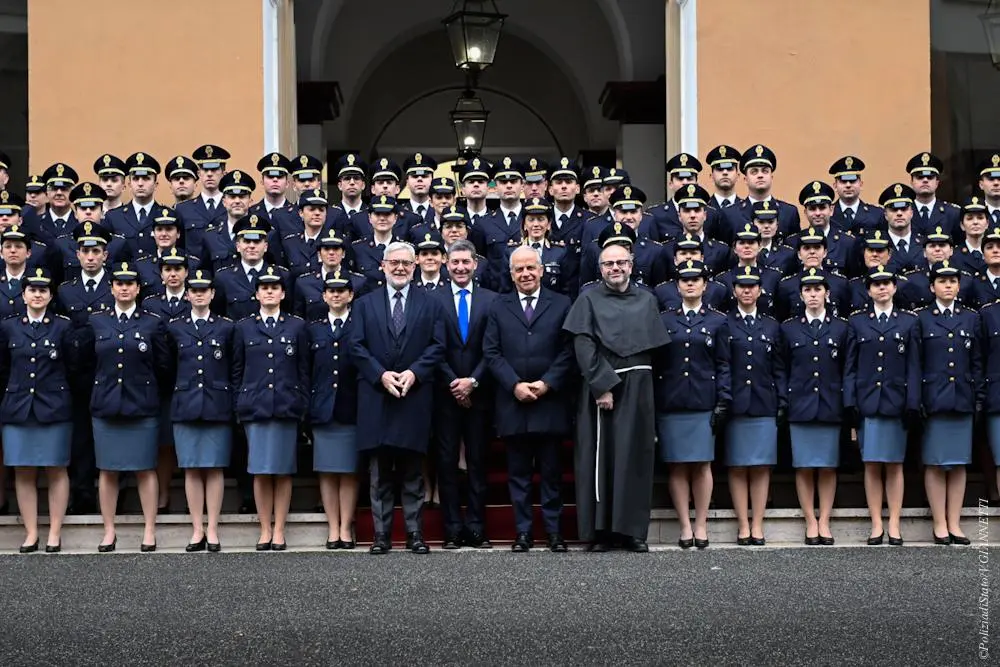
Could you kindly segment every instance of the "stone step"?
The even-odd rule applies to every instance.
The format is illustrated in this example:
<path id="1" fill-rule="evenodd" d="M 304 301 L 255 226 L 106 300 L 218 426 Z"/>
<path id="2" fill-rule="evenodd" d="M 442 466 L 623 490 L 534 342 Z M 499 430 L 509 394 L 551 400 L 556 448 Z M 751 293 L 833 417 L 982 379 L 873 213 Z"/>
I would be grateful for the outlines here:
<path id="1" fill-rule="evenodd" d="M 327 535 L 327 526 L 324 514 L 300 512 L 290 514 L 286 537 L 289 548 L 295 550 L 323 548 Z M 770 546 L 795 546 L 803 544 L 804 528 L 801 510 L 775 509 L 767 511 L 765 518 L 765 536 Z M 68 552 L 94 553 L 103 533 L 101 517 L 92 515 L 67 517 L 63 531 L 63 549 Z M 967 507 L 962 512 L 962 528 L 976 546 L 986 539 L 991 546 L 1000 543 L 1000 507 Z M 224 514 L 221 521 L 220 536 L 224 550 L 252 550 L 260 534 L 256 515 Z M 838 509 L 833 512 L 832 530 L 839 546 L 863 545 L 868 536 L 870 523 L 865 510 Z M 165 550 L 182 550 L 192 535 L 189 516 L 176 514 L 159 517 L 157 527 L 158 548 Z M 903 509 L 902 533 L 907 545 L 921 545 L 931 542 L 932 532 L 929 510 L 918 508 Z M 679 529 L 675 513 L 671 510 L 654 510 L 651 516 L 649 544 L 676 545 Z M 734 512 L 728 510 L 712 510 L 709 522 L 709 540 L 715 546 L 730 546 L 735 544 L 737 528 Z M 137 552 L 143 531 L 142 517 L 137 515 L 121 515 L 116 520 L 119 550 L 126 553 Z M 23 541 L 23 528 L 18 517 L 0 517 L 0 552 L 15 552 Z M 490 506 L 490 514 L 511 514 L 510 506 Z M 41 532 L 43 542 L 48 519 L 43 516 Z M 567 512 L 565 523 L 573 522 L 573 512 Z M 510 542 L 496 539 L 495 544 L 502 547 Z"/>

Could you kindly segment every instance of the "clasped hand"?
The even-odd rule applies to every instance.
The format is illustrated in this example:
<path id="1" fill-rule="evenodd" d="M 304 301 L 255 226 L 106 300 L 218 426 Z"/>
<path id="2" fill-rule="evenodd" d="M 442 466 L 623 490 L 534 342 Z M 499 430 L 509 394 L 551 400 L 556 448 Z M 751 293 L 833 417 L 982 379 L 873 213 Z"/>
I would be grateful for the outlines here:
<path id="1" fill-rule="evenodd" d="M 415 374 L 411 370 L 407 370 L 400 373 L 389 371 L 385 371 L 381 377 L 381 383 L 388 393 L 394 397 L 398 398 L 405 397 L 410 388 L 415 384 L 416 380 Z"/>
<path id="2" fill-rule="evenodd" d="M 532 382 L 520 382 L 515 385 L 514 390 L 514 394 L 516 399 L 521 402 L 532 402 L 543 396 L 549 389 L 548 385 L 543 381 L 540 380 Z"/>

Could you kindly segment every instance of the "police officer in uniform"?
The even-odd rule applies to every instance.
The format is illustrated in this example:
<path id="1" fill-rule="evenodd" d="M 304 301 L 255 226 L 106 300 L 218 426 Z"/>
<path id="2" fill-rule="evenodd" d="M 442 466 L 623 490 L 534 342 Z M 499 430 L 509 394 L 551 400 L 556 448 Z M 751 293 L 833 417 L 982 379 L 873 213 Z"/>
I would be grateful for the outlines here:
<path id="1" fill-rule="evenodd" d="M 98 548 L 99 553 L 113 551 L 116 545 L 115 516 L 119 492 L 118 477 L 121 472 L 135 472 L 144 520 L 144 531 L 140 551 L 149 552 L 156 550 L 155 528 L 158 490 L 156 474 L 161 390 L 170 383 L 170 361 L 164 321 L 138 307 L 138 272 L 127 262 L 115 266 L 112 275 L 113 308 L 91 314 L 86 331 L 86 347 L 81 342 L 82 354 L 93 356 L 96 370 L 90 405 L 92 415 L 97 467 L 100 471 L 100 504 L 105 534 Z"/>
<path id="2" fill-rule="evenodd" d="M 326 194 L 322 189 L 304 191 L 301 195 L 298 204 L 299 214 L 303 223 L 299 231 L 282 238 L 282 254 L 285 258 L 292 276 L 297 279 L 300 275 L 313 272 L 319 269 L 318 242 L 326 229 L 336 232 L 335 228 L 326 225 L 329 205 Z"/>
<path id="3" fill-rule="evenodd" d="M 217 552 L 221 550 L 218 528 L 224 493 L 224 469 L 229 465 L 232 445 L 232 409 L 237 379 L 234 375 L 233 356 L 233 322 L 227 318 L 213 314 L 209 308 L 214 296 L 212 275 L 198 268 L 186 278 L 186 297 L 190 311 L 171 320 L 167 326 L 174 358 L 174 378 L 170 408 L 170 418 L 178 465 L 185 473 L 185 493 L 194 531 L 185 551 L 204 551 Z M 207 509 L 207 528 L 203 524 L 203 514 Z"/>
<path id="4" fill-rule="evenodd" d="M 328 306 L 325 301 L 325 284 L 327 279 L 334 274 L 339 274 L 342 280 L 350 280 L 352 293 L 360 298 L 364 293 L 365 277 L 361 274 L 349 271 L 345 260 L 346 240 L 338 235 L 335 229 L 330 229 L 317 242 L 317 251 L 320 262 L 318 271 L 298 277 L 295 282 L 293 313 L 309 322 L 313 322 L 323 317 L 328 311 Z"/>
<path id="5" fill-rule="evenodd" d="M 684 229 L 678 214 L 679 210 L 676 203 L 676 193 L 686 186 L 697 184 L 698 176 L 702 170 L 702 164 L 695 156 L 685 153 L 681 153 L 669 159 L 666 164 L 667 178 L 667 190 L 670 196 L 666 202 L 649 208 L 648 212 L 654 218 L 659 240 L 666 241 L 676 239 L 683 233 Z M 704 199 L 707 207 L 709 197 L 706 191 Z M 717 212 L 713 211 L 713 223 Z"/>
<path id="6" fill-rule="evenodd" d="M 187 156 L 179 155 L 170 159 L 164 166 L 164 174 L 174 199 L 174 207 L 183 202 L 191 200 L 194 196 L 197 180 L 197 163 Z M 196 238 L 191 247 L 197 247 L 200 238 Z"/>
<path id="7" fill-rule="evenodd" d="M 883 208 L 888 225 L 888 232 L 890 243 L 890 260 L 886 267 L 898 275 L 914 269 L 927 268 L 923 255 L 923 235 L 917 232 L 913 223 L 915 191 L 902 183 L 896 183 L 887 187 L 880 195 L 879 202 Z M 947 234 L 950 230 L 944 230 Z"/>
<path id="8" fill-rule="evenodd" d="M 218 226 L 225 222 L 227 209 L 223 204 L 224 197 L 223 180 L 226 174 L 226 161 L 231 156 L 226 150 L 214 145 L 203 145 L 194 150 L 192 156 L 197 166 L 198 177 L 201 187 L 200 195 L 177 205 L 177 214 L 183 222 L 184 234 L 188 251 L 197 254 L 201 254 L 202 237 L 209 228 Z M 236 215 L 237 218 L 245 214 L 246 209 Z"/>
<path id="9" fill-rule="evenodd" d="M 290 163 L 287 157 L 277 152 L 272 152 L 260 159 L 255 167 L 261 175 L 261 181 L 264 191 L 262 200 L 251 206 L 249 212 L 260 214 L 268 217 L 276 231 L 278 237 L 282 239 L 291 234 L 302 233 L 302 224 L 296 204 L 287 199 L 286 194 L 289 187 L 289 173 Z"/>
<path id="10" fill-rule="evenodd" d="M 31 271 L 28 262 L 32 252 L 30 237 L 25 232 L 20 225 L 15 224 L 0 232 L 0 252 L 3 258 L 3 272 L 0 276 L 0 320 L 24 314 L 25 306 L 23 298 L 24 279 Z"/>
<path id="11" fill-rule="evenodd" d="M 582 248 L 582 258 L 580 262 L 580 283 L 591 284 L 600 279 L 599 258 L 604 242 L 611 237 L 621 237 L 624 232 L 632 241 L 631 245 L 633 260 L 632 278 L 634 282 L 651 288 L 664 282 L 669 274 L 668 264 L 670 257 L 659 243 L 649 238 L 641 225 L 644 217 L 643 206 L 646 200 L 646 194 L 636 186 L 627 185 L 615 190 L 610 197 L 611 208 L 615 223 L 606 226 L 594 240 L 586 243 Z M 627 226 L 632 233 L 624 231 Z"/>
<path id="12" fill-rule="evenodd" d="M 121 198 L 125 188 L 125 178 L 128 170 L 125 162 L 116 156 L 109 154 L 105 154 L 94 162 L 93 169 L 106 196 L 104 207 L 104 213 L 121 205 Z"/>
<path id="13" fill-rule="evenodd" d="M 781 330 L 788 384 L 778 389 L 786 394 L 797 495 L 806 521 L 805 544 L 810 545 L 833 545 L 835 540 L 830 531 L 830 521 L 836 489 L 836 469 L 839 463 L 839 443 L 843 416 L 842 395 L 843 369 L 847 338 L 847 322 L 829 313 L 827 297 L 829 289 L 826 273 L 813 267 L 800 277 L 801 297 L 805 307 L 803 315 L 790 318 L 782 324 Z M 815 512 L 817 490 L 819 506 L 818 522 Z"/>
<path id="14" fill-rule="evenodd" d="M 908 358 L 916 344 L 913 335 L 916 318 L 914 314 L 896 307 L 893 302 L 898 278 L 881 264 L 869 269 L 865 281 L 869 294 L 869 306 L 850 316 L 844 369 L 843 398 L 846 424 L 857 429 L 865 471 L 865 488 L 872 525 L 868 545 L 882 545 L 884 534 L 882 519 L 883 488 L 889 512 L 888 538 L 890 545 L 902 545 L 900 522 L 904 486 L 903 469 L 907 440 L 907 410 L 909 392 L 920 392 L 920 387 L 907 384 Z M 885 481 L 883 486 L 882 471 L 884 467 Z"/>
<path id="15" fill-rule="evenodd" d="M 689 234 L 685 234 L 674 242 L 673 257 L 675 264 L 674 270 L 688 261 L 703 262 L 702 242 L 696 237 Z M 701 297 L 704 304 L 714 309 L 723 311 L 731 298 L 731 294 L 722 282 L 706 276 L 707 284 L 704 292 Z M 657 285 L 654 291 L 661 311 L 675 309 L 681 306 L 682 299 L 677 279 L 671 279 Z"/>
<path id="16" fill-rule="evenodd" d="M 129 156 L 126 160 L 129 186 L 132 194 L 132 201 L 109 211 L 105 217 L 104 224 L 114 233 L 122 236 L 126 241 L 131 257 L 135 258 L 155 251 L 155 242 L 153 234 L 153 220 L 155 212 L 165 207 L 154 200 L 157 178 L 161 170 L 160 164 L 151 156 L 141 151 Z"/>
<path id="17" fill-rule="evenodd" d="M 720 344 L 729 346 L 733 406 L 725 431 L 726 461 L 729 468 L 729 482 L 734 509 L 739 524 L 737 542 L 740 546 L 765 545 L 763 521 L 769 485 L 771 467 L 777 463 L 777 442 L 778 426 L 787 423 L 788 408 L 782 387 L 787 385 L 785 360 L 782 350 L 780 327 L 777 321 L 759 312 L 756 305 L 760 296 L 760 273 L 755 268 L 748 266 L 734 278 L 734 288 L 737 304 L 726 317 L 730 336 Z M 752 510 L 752 521 L 747 510 Z"/>
<path id="18" fill-rule="evenodd" d="M 880 207 L 866 203 L 860 198 L 863 185 L 862 173 L 866 164 L 857 156 L 844 156 L 833 163 L 829 169 L 829 173 L 833 178 L 838 201 L 834 202 L 831 221 L 833 227 L 839 231 L 847 231 L 857 235 L 869 233 L 877 229 L 885 230 L 886 224 L 883 211 Z"/>
<path id="19" fill-rule="evenodd" d="M 784 276 L 791 275 L 799 266 L 796 254 L 796 250 L 784 243 L 783 237 L 778 230 L 778 211 L 770 200 L 752 204 L 751 221 L 760 233 L 761 237 L 760 251 L 758 257 L 759 264 L 778 271 Z"/>
<path id="20" fill-rule="evenodd" d="M 824 268 L 835 270 L 842 275 L 849 277 L 858 273 L 859 253 L 855 239 L 850 232 L 837 230 L 832 227 L 831 217 L 833 210 L 834 188 L 820 181 L 812 181 L 801 189 L 799 196 L 799 201 L 804 210 L 811 229 L 823 234 L 826 238 L 826 255 L 824 261 Z M 787 238 L 787 243 L 793 248 L 798 249 L 798 239 L 804 232 L 800 232 Z"/>
<path id="21" fill-rule="evenodd" d="M 761 295 L 757 305 L 759 310 L 764 314 L 770 315 L 774 307 L 774 299 L 781 276 L 780 271 L 761 265 L 759 260 L 761 237 L 757 226 L 752 223 L 748 222 L 741 231 L 736 232 L 735 247 L 735 252 L 737 259 L 737 265 L 727 271 L 716 276 L 715 281 L 725 286 L 726 296 L 722 310 L 727 312 L 735 305 L 734 298 L 733 283 L 735 276 L 742 272 L 746 266 L 753 266 L 760 272 Z"/>
<path id="22" fill-rule="evenodd" d="M 63 163 L 56 163 L 47 168 L 41 177 L 45 184 L 48 204 L 44 212 L 35 220 L 25 220 L 31 232 L 50 247 L 57 238 L 73 231 L 76 221 L 69 196 L 72 189 L 79 181 L 78 173 L 71 167 Z"/>
<path id="23" fill-rule="evenodd" d="M 31 220 L 33 226 L 37 226 L 38 217 L 44 213 L 47 205 L 47 198 L 45 185 L 44 181 L 40 175 L 31 175 L 25 185 L 25 193 L 24 197 L 26 206 L 23 212 L 24 217 Z"/>
<path id="24" fill-rule="evenodd" d="M 447 283 L 447 278 L 443 269 L 445 253 L 445 248 L 439 235 L 426 232 L 424 239 L 415 244 L 417 253 L 417 269 L 414 276 L 413 285 L 424 290 L 431 291 L 444 287 Z"/>
<path id="25" fill-rule="evenodd" d="M 305 190 L 317 189 L 321 187 L 321 181 L 323 166 L 323 162 L 316 157 L 304 154 L 300 154 L 291 160 L 291 167 L 292 185 L 296 198 Z"/>
<path id="26" fill-rule="evenodd" d="M 699 185 L 692 183 L 679 188 L 673 195 L 673 203 L 676 208 L 680 227 L 680 231 L 675 239 L 689 234 L 698 238 L 702 241 L 703 260 L 710 275 L 717 275 L 734 265 L 735 261 L 730 247 L 712 239 L 706 231 L 706 218 L 712 210 L 708 205 L 709 193 Z M 676 265 L 673 257 L 675 241 L 666 243 L 664 247 L 667 258 L 667 266 L 671 268 Z"/>
<path id="27" fill-rule="evenodd" d="M 574 264 L 571 252 L 566 246 L 553 245 L 550 240 L 553 211 L 551 203 L 544 199 L 534 198 L 526 201 L 523 206 L 522 241 L 508 246 L 504 262 L 509 266 L 510 256 L 516 248 L 526 245 L 540 252 L 543 268 L 542 287 L 568 295 L 574 278 L 572 271 Z M 503 293 L 510 292 L 514 287 L 509 273 L 503 274 L 497 290 Z"/>
<path id="28" fill-rule="evenodd" d="M 740 169 L 748 188 L 748 197 L 741 203 L 724 209 L 722 230 L 727 240 L 732 238 L 736 231 L 742 229 L 744 221 L 750 219 L 753 204 L 764 201 L 772 202 L 778 212 L 778 230 L 784 237 L 800 231 L 800 221 L 798 209 L 793 205 L 773 197 L 771 192 L 773 184 L 773 174 L 776 169 L 777 160 L 775 155 L 771 149 L 761 144 L 757 144 L 743 152 L 740 159 Z"/>
<path id="29" fill-rule="evenodd" d="M 446 210 L 442 215 L 442 224 L 441 237 L 446 249 L 450 249 L 452 245 L 461 240 L 467 240 L 473 243 L 478 252 L 479 246 L 471 237 L 471 233 L 476 230 L 470 229 L 468 212 L 454 206 Z M 475 271 L 473 279 L 477 284 L 481 284 L 487 274 L 487 259 L 483 256 L 477 253 L 474 258 L 475 262 Z M 443 270 L 447 272 L 447 265 Z"/>
<path id="30" fill-rule="evenodd" d="M 417 152 L 404 160 L 403 167 L 406 177 L 406 187 L 410 193 L 410 200 L 401 203 L 403 208 L 415 214 L 423 221 L 429 221 L 433 216 L 433 210 L 430 203 L 430 188 L 434 173 L 438 166 L 437 161 L 431 156 Z"/>
<path id="31" fill-rule="evenodd" d="M 923 234 L 940 226 L 957 242 L 961 240 L 961 231 L 960 227 L 961 211 L 959 207 L 952 203 L 936 200 L 936 193 L 940 183 L 940 176 L 944 169 L 944 162 L 932 153 L 924 152 L 914 156 L 907 162 L 906 169 L 911 178 L 912 191 L 914 196 L 914 213 L 913 226 L 917 233 Z"/>
<path id="32" fill-rule="evenodd" d="M 368 289 L 384 286 L 384 274 L 381 268 L 382 258 L 386 247 L 392 243 L 404 240 L 395 234 L 395 229 L 399 211 L 397 200 L 390 196 L 382 195 L 369 202 L 369 216 L 372 227 L 372 233 L 353 242 L 351 248 L 354 269 L 365 276 Z"/>
<path id="33" fill-rule="evenodd" d="M 182 224 L 173 209 L 165 207 L 153 211 L 153 233 L 156 246 L 155 252 L 143 256 L 134 262 L 140 276 L 140 284 L 145 296 L 161 293 L 164 283 L 162 274 L 165 258 L 169 257 L 173 258 L 172 266 L 178 266 L 177 258 L 184 258 L 186 269 L 193 270 L 200 266 L 200 260 L 195 256 L 185 252 L 179 242 Z M 173 285 L 174 292 L 183 291 L 183 280 Z"/>
<path id="34" fill-rule="evenodd" d="M 871 303 L 871 298 L 869 292 L 869 274 L 872 269 L 880 266 L 886 267 L 889 257 L 889 241 L 886 232 L 876 229 L 862 236 L 859 240 L 862 247 L 862 266 L 864 275 L 853 278 L 849 282 L 851 294 L 851 306 L 852 312 L 867 308 Z M 893 287 L 894 295 L 898 295 L 899 277 L 893 274 Z M 905 302 L 900 294 L 897 302 L 901 305 Z"/>
<path id="35" fill-rule="evenodd" d="M 609 204 L 609 198 L 610 192 L 605 193 L 604 180 L 607 176 L 607 169 L 602 166 L 593 166 L 584 169 L 581 175 L 583 179 L 582 186 L 584 202 L 586 206 L 585 219 L 585 228 L 589 221 L 595 218 L 602 218 L 607 224 L 612 221 Z"/>
<path id="36" fill-rule="evenodd" d="M 800 281 L 803 274 L 811 269 L 824 270 L 825 265 L 827 237 L 812 227 L 798 235 L 798 255 L 802 268 L 802 273 L 786 277 L 779 283 L 775 301 L 775 312 L 780 316 L 786 318 L 801 315 L 804 305 L 801 298 Z M 847 280 L 842 276 L 831 270 L 827 270 L 826 278 L 829 289 L 827 296 L 833 315 L 847 314 L 850 310 L 850 292 Z"/>
<path id="37" fill-rule="evenodd" d="M 238 258 L 235 243 L 236 239 L 234 228 L 237 222 L 248 214 L 250 203 L 250 197 L 254 187 L 254 183 L 248 174 L 239 170 L 233 170 L 222 177 L 220 184 L 221 193 L 220 197 L 222 221 L 213 226 L 201 229 L 201 247 L 195 252 L 201 260 L 201 265 L 216 274 L 221 270 L 232 266 Z M 184 204 L 178 207 L 178 214 L 185 219 L 185 234 L 190 235 L 191 226 L 183 214 Z"/>
<path id="38" fill-rule="evenodd" d="M 922 461 L 925 467 L 925 487 L 932 514 L 935 544 L 969 544 L 960 527 L 960 517 L 966 483 L 966 465 L 970 464 L 974 413 L 983 400 L 983 370 L 979 315 L 973 310 L 960 306 L 958 300 L 960 271 L 948 261 L 933 263 L 930 275 L 935 302 L 918 311 L 914 332 L 916 348 L 908 363 L 908 383 L 922 390 L 910 392 L 907 408 L 926 416 L 922 436 Z"/>
<path id="39" fill-rule="evenodd" d="M 500 199 L 500 206 L 489 217 L 479 222 L 488 262 L 488 285 L 498 287 L 508 271 L 506 260 L 508 256 L 508 248 L 520 244 L 523 215 L 521 197 L 524 181 L 523 167 L 509 156 L 504 156 L 496 165 L 494 171 L 494 179 Z"/>
<path id="40" fill-rule="evenodd" d="M 709 200 L 709 206 L 718 213 L 716 222 L 710 229 L 715 239 L 727 244 L 730 239 L 726 239 L 722 213 L 724 209 L 741 204 L 744 200 L 735 193 L 741 155 L 740 151 L 734 147 L 727 145 L 718 145 L 708 152 L 705 159 L 710 171 L 710 175 L 714 188 L 714 192 Z"/>
<path id="41" fill-rule="evenodd" d="M 292 476 L 296 471 L 297 423 L 307 415 L 309 403 L 309 339 L 304 320 L 281 310 L 281 303 L 285 296 L 285 280 L 281 271 L 271 265 L 254 278 L 255 303 L 260 307 L 236 324 L 234 339 L 234 376 L 237 387 L 236 411 L 238 420 L 245 428 L 249 450 L 247 472 L 253 476 L 253 490 L 261 531 L 256 550 L 286 550 L 285 529 L 292 491 Z"/>
<path id="42" fill-rule="evenodd" d="M 670 491 L 680 524 L 679 547 L 684 548 L 695 546 L 700 549 L 708 547 L 707 522 L 713 487 L 711 463 L 714 459 L 715 435 L 724 431 L 732 402 L 727 317 L 706 306 L 702 300 L 707 283 L 706 268 L 702 262 L 689 260 L 677 268 L 678 282 L 683 300 L 679 308 L 662 312 L 661 319 L 671 339 L 657 358 L 655 392 L 657 433 L 661 460 L 670 464 Z M 695 502 L 695 527 L 691 527 L 689 508 L 692 495 Z"/>
<path id="43" fill-rule="evenodd" d="M 985 269 L 979 274 L 978 279 L 974 284 L 973 294 L 975 303 L 982 307 L 1000 299 L 1000 225 L 991 225 L 990 231 L 984 236 L 983 247 L 984 258 L 987 265 Z"/>
<path id="44" fill-rule="evenodd" d="M 223 313 L 236 323 L 260 309 L 256 297 L 255 279 L 266 273 L 268 268 L 273 267 L 282 280 L 282 293 L 285 297 L 292 286 L 287 269 L 267 261 L 268 239 L 272 229 L 267 219 L 256 214 L 249 214 L 241 218 L 234 227 L 233 232 L 235 237 L 238 260 L 235 264 L 216 273 L 214 279 L 216 298 L 215 310 Z"/>
<path id="45" fill-rule="evenodd" d="M 580 173 L 569 158 L 561 157 L 557 166 L 552 168 L 548 175 L 550 199 L 553 203 L 553 222 L 550 234 L 550 241 L 554 245 L 567 247 L 569 260 L 578 266 L 572 268 L 573 275 L 578 275 L 584 222 L 587 217 L 582 209 L 576 206 L 576 200 L 580 192 Z M 570 295 L 575 295 L 579 289 L 579 284 L 570 285 Z"/>
<path id="46" fill-rule="evenodd" d="M 323 299 L 328 309 L 323 317 L 314 319 L 308 327 L 311 375 L 309 419 L 313 435 L 313 470 L 318 473 L 321 496 L 328 523 L 327 549 L 353 549 L 356 545 L 353 529 L 358 494 L 356 429 L 358 405 L 357 388 L 357 371 L 352 361 L 349 339 L 353 325 L 351 306 L 354 296 L 352 278 L 338 270 L 327 275 L 323 283 Z"/>
<path id="47" fill-rule="evenodd" d="M 45 551 L 50 554 L 61 551 L 61 530 L 69 496 L 68 466 L 70 459 L 72 412 L 68 378 L 73 375 L 73 343 L 69 319 L 53 313 L 50 305 L 53 297 L 51 273 L 39 267 L 23 278 L 26 306 L 24 316 L 6 319 L 0 326 L 0 384 L 5 390 L 0 409 L 0 420 L 3 424 L 3 465 L 15 468 L 15 487 L 21 520 L 25 527 L 26 537 L 19 550 L 23 554 L 37 551 L 39 544 L 38 527 L 37 476 L 40 468 L 46 469 L 50 522 Z"/>
<path id="48" fill-rule="evenodd" d="M 920 308 L 931 304 L 934 299 L 932 280 L 928 267 L 938 262 L 945 261 L 952 262 L 953 252 L 953 239 L 940 227 L 927 234 L 923 246 L 924 256 L 922 260 L 925 266 L 905 273 L 906 283 L 900 286 L 901 295 L 909 307 Z M 976 303 L 977 281 L 971 276 L 961 270 L 956 262 L 951 266 L 959 271 L 959 301 L 973 308 Z"/>
<path id="49" fill-rule="evenodd" d="M 984 199 L 979 196 L 972 196 L 965 200 L 961 208 L 961 219 L 960 226 L 963 233 L 963 239 L 957 242 L 959 246 L 954 255 L 954 263 L 963 271 L 971 275 L 981 274 L 987 268 L 982 245 L 990 221 L 987 215 L 987 207 Z"/>
<path id="50" fill-rule="evenodd" d="M 74 328 L 73 335 L 74 349 L 81 349 L 77 370 L 70 378 L 70 391 L 72 395 L 73 429 L 70 470 L 72 514 L 93 514 L 97 508 L 94 486 L 96 473 L 95 452 L 90 406 L 95 371 L 93 357 L 82 353 L 86 342 L 84 329 L 92 314 L 105 311 L 115 306 L 111 290 L 111 275 L 104 269 L 108 258 L 107 246 L 111 237 L 110 232 L 98 224 L 87 221 L 79 224 L 73 232 L 77 248 L 77 257 L 81 270 L 80 276 L 59 286 L 57 293 L 59 311 L 69 317 Z"/>

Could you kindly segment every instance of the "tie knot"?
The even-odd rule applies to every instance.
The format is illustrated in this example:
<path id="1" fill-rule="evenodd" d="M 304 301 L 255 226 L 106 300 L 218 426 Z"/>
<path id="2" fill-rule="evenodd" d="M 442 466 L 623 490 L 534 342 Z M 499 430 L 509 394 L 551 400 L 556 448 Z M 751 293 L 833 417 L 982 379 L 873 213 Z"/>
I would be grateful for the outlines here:
<path id="1" fill-rule="evenodd" d="M 530 306 L 535 297 L 530 295 L 524 297 L 525 303 Z"/>
<path id="2" fill-rule="evenodd" d="M 335 327 L 339 327 L 343 325 L 343 320 L 340 318 L 336 318 L 333 323 Z"/>
<path id="3" fill-rule="evenodd" d="M 559 217 L 559 221 L 562 222 L 567 222 L 568 220 L 569 219 L 567 214 L 563 214 Z"/>
<path id="4" fill-rule="evenodd" d="M 690 309 L 686 311 L 686 316 L 689 320 L 690 319 L 695 315 L 695 311 L 691 309 Z"/>
<path id="5" fill-rule="evenodd" d="M 204 326 L 205 322 L 205 319 L 200 318 L 196 320 L 195 321 L 195 326 L 198 327 Z"/>
<path id="6" fill-rule="evenodd" d="M 394 294 L 393 298 L 397 301 L 401 301 L 403 297 L 402 292 L 398 291 Z"/>
<path id="7" fill-rule="evenodd" d="M 534 249 L 540 249 L 541 245 L 539 242 L 533 242 L 530 246 Z"/>
<path id="8" fill-rule="evenodd" d="M 508 219 L 510 220 L 514 220 L 516 217 L 516 215 L 514 211 L 510 211 L 508 214 Z"/>
<path id="9" fill-rule="evenodd" d="M 119 318 L 122 323 L 124 323 L 128 321 L 128 315 L 124 313 L 122 313 Z"/>
<path id="10" fill-rule="evenodd" d="M 459 293 L 463 298 L 469 295 L 469 290 L 464 288 L 459 290 Z"/>
<path id="11" fill-rule="evenodd" d="M 252 276 L 252 277 L 256 277 L 259 273 L 257 269 L 255 268 L 251 268 L 248 274 Z"/>
<path id="12" fill-rule="evenodd" d="M 886 313 L 881 313 L 878 318 L 881 323 L 885 323 L 888 319 Z"/>
<path id="13" fill-rule="evenodd" d="M 268 317 L 267 319 L 266 317 L 266 325 L 269 327 L 273 326 L 276 320 L 272 317 Z"/>
<path id="14" fill-rule="evenodd" d="M 754 317 L 751 315 L 746 315 L 745 318 L 746 323 L 748 326 L 752 326 L 754 322 Z"/>

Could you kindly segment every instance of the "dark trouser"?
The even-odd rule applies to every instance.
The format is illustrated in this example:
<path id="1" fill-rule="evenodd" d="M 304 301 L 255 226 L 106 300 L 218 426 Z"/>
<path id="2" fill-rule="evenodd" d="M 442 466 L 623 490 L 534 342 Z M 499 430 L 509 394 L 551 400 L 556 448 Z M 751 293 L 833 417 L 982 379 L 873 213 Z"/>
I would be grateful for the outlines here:
<path id="1" fill-rule="evenodd" d="M 562 507 L 560 492 L 562 473 L 559 458 L 560 437 L 544 434 L 527 434 L 504 438 L 507 454 L 508 484 L 515 517 L 516 533 L 531 533 L 533 514 L 531 500 L 531 482 L 536 460 L 540 476 L 540 501 L 546 533 L 560 532 L 560 522 Z"/>
<path id="2" fill-rule="evenodd" d="M 90 408 L 90 393 L 89 386 L 85 389 L 73 389 L 72 394 L 73 399 L 72 412 L 73 430 L 71 440 L 71 449 L 69 473 L 72 503 L 78 505 L 90 505 L 96 503 L 95 481 L 97 476 L 94 441 Z"/>
<path id="3" fill-rule="evenodd" d="M 384 533 L 391 534 L 394 508 L 394 483 L 396 475 L 401 483 L 402 504 L 407 533 L 422 531 L 422 508 L 424 497 L 424 481 L 422 467 L 423 455 L 417 452 L 388 447 L 383 447 L 371 453 L 369 461 L 371 508 L 375 533 Z"/>
<path id="4" fill-rule="evenodd" d="M 484 533 L 486 491 L 486 452 L 488 445 L 488 431 L 490 422 L 487 414 L 450 405 L 438 411 L 438 417 L 435 421 L 435 430 L 437 442 L 438 481 L 445 533 L 448 536 L 457 536 L 463 526 L 460 504 L 458 461 L 463 440 L 465 445 L 468 483 L 468 498 L 464 524 L 469 530 Z"/>

